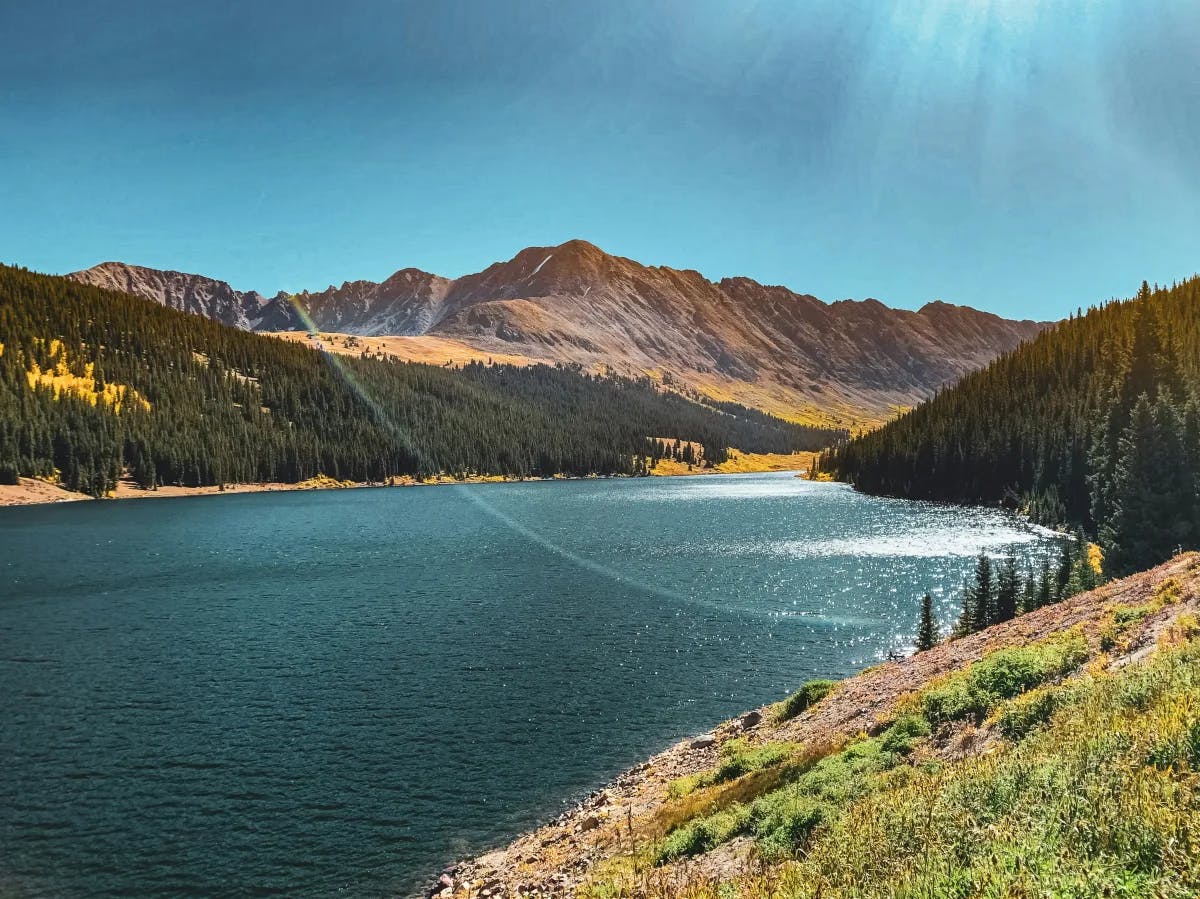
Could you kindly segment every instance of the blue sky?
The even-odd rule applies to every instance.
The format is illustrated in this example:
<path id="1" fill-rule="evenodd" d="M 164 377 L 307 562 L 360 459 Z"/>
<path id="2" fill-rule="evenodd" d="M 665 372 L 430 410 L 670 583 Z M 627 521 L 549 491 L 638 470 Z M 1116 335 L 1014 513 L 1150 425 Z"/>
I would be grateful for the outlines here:
<path id="1" fill-rule="evenodd" d="M 1061 0 L 735 0 L 340 2 L 0 1 L 0 260 L 63 273 L 109 259 L 209 274 L 263 292 L 320 288 L 354 278 L 380 279 L 410 264 L 452 277 L 512 256 L 518 249 L 580 237 L 643 262 L 698 269 L 710 277 L 745 275 L 828 299 L 873 297 L 912 309 L 936 297 L 1019 317 L 1055 318 L 1089 302 L 1132 293 L 1141 279 L 1168 281 L 1200 271 L 1200 3 Z"/>

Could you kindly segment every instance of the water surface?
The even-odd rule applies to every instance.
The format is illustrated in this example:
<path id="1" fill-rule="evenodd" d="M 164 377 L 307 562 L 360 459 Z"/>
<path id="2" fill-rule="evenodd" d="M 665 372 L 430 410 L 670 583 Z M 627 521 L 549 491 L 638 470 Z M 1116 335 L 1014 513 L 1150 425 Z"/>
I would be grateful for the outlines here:
<path id="1" fill-rule="evenodd" d="M 812 676 L 842 676 L 912 643 L 919 593 L 932 590 L 945 623 L 976 554 L 1015 551 L 1031 559 L 1057 550 L 1053 538 L 1002 513 L 864 497 L 840 485 L 807 483 L 784 474 L 239 495 L 0 509 L 0 894 L 40 896 L 393 896 L 411 893 L 449 860 L 505 841 L 654 751 L 743 710 L 781 697 Z"/>

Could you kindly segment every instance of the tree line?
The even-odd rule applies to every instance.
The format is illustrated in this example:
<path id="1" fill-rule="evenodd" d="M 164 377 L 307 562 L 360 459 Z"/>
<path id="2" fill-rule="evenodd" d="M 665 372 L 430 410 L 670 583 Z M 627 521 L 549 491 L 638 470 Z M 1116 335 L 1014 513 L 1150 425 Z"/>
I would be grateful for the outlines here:
<path id="1" fill-rule="evenodd" d="M 1044 560 L 1040 566 L 1022 566 L 1012 554 L 998 561 L 984 553 L 979 556 L 973 574 L 963 586 L 961 612 L 949 633 L 949 637 L 958 638 L 1010 620 L 1020 615 L 1093 589 L 1099 585 L 1101 577 L 1090 551 L 1091 547 L 1080 532 L 1071 541 L 1064 541 L 1057 564 Z M 921 599 L 916 647 L 919 652 L 930 649 L 942 640 L 943 636 L 934 613 L 931 594 L 927 593 Z"/>
<path id="2" fill-rule="evenodd" d="M 730 446 L 750 452 L 785 452 L 819 448 L 843 437 L 838 431 L 801 426 L 729 404 L 708 406 L 659 389 L 649 381 L 594 375 L 567 367 L 471 364 L 460 370 L 395 360 L 327 356 L 311 348 L 231 328 L 141 299 L 14 267 L 0 266 L 0 482 L 11 483 L 22 476 L 54 478 L 67 488 L 99 496 L 111 491 L 125 473 L 147 489 L 164 484 L 195 486 L 258 481 L 298 482 L 319 475 L 379 483 L 393 477 L 496 475 L 518 477 L 644 474 L 656 449 L 651 436 L 701 443 L 706 457 L 719 461 Z"/>
<path id="3" fill-rule="evenodd" d="M 1010 505 L 1046 525 L 1076 527 L 1103 546 L 1105 574 L 1118 577 L 1155 565 L 1181 550 L 1200 547 L 1200 277 L 1164 289 L 1143 285 L 1134 299 L 1111 302 L 1075 315 L 874 432 L 858 437 L 821 454 L 817 468 L 870 493 L 936 500 Z"/>

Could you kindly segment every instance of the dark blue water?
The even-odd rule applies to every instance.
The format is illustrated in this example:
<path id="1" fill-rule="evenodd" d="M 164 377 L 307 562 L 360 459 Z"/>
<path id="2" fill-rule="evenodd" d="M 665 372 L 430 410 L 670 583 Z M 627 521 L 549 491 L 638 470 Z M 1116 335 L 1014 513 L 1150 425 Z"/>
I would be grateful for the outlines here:
<path id="1" fill-rule="evenodd" d="M 844 676 L 912 640 L 919 593 L 932 588 L 948 623 L 958 588 L 978 552 L 1053 553 L 1053 539 L 1001 514 L 869 498 L 832 484 L 810 484 L 786 475 L 736 476 L 292 493 L 74 504 L 0 511 L 0 893 L 32 896 L 405 895 L 453 858 L 489 847 L 561 811 L 565 803 L 674 740 L 786 693 L 811 676 Z"/>

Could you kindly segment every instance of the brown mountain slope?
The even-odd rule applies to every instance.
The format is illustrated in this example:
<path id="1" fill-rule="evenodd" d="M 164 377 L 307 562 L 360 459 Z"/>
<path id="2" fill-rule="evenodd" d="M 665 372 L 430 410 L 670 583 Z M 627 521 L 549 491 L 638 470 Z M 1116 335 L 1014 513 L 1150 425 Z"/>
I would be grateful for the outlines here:
<path id="1" fill-rule="evenodd" d="M 480 272 L 452 280 L 407 268 L 381 283 L 358 281 L 292 297 L 237 292 L 221 281 L 109 262 L 71 275 L 78 280 L 128 292 L 240 327 L 263 331 L 320 331 L 381 338 L 371 346 L 401 355 L 428 355 L 428 348 L 410 338 L 425 337 L 465 346 L 473 352 L 611 368 L 624 373 L 645 373 L 719 399 L 734 399 L 794 418 L 835 420 L 843 424 L 881 420 L 897 406 L 907 406 L 1037 334 L 1043 324 L 1011 321 L 966 307 L 933 302 L 916 312 L 892 309 L 875 300 L 827 302 L 741 277 L 712 282 L 695 271 L 645 265 L 606 253 L 586 241 L 573 240 L 556 247 L 531 247 Z"/>

